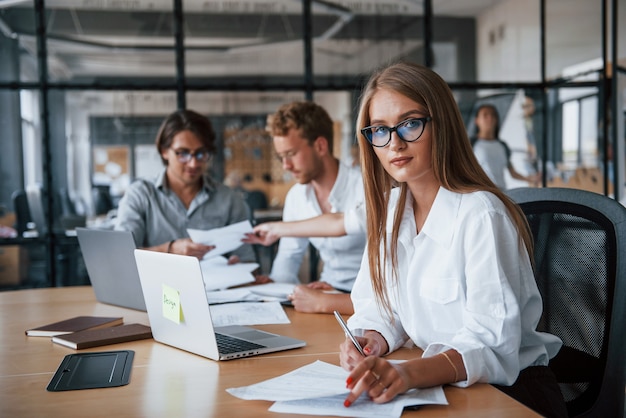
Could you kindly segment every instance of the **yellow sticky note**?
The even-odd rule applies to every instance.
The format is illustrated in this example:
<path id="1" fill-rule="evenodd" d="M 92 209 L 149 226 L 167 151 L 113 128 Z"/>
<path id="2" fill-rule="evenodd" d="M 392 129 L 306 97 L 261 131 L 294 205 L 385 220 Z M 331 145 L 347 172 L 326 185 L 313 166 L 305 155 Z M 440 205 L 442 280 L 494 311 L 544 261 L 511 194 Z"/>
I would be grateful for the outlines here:
<path id="1" fill-rule="evenodd" d="M 180 324 L 182 315 L 182 310 L 180 302 L 180 296 L 179 292 L 175 289 L 170 287 L 165 284 L 162 284 L 162 290 L 163 294 L 162 299 L 163 303 L 162 308 L 164 317 L 176 323 L 176 324 Z"/>

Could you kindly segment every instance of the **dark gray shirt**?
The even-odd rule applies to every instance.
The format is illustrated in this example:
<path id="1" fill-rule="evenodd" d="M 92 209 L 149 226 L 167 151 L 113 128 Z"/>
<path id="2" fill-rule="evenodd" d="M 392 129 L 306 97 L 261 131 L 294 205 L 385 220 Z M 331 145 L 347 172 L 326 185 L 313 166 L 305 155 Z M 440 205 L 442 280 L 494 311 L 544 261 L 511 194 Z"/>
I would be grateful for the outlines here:
<path id="1" fill-rule="evenodd" d="M 224 226 L 250 219 L 248 206 L 240 195 L 224 185 L 205 180 L 202 189 L 194 198 L 187 210 L 179 198 L 165 183 L 165 169 L 152 181 L 138 179 L 129 186 L 119 204 L 115 226 L 116 230 L 132 231 L 137 247 L 151 247 L 179 238 L 189 238 L 187 228 L 206 230 Z M 243 262 L 252 262 L 256 260 L 251 245 L 246 244 L 231 253 L 238 255 Z"/>

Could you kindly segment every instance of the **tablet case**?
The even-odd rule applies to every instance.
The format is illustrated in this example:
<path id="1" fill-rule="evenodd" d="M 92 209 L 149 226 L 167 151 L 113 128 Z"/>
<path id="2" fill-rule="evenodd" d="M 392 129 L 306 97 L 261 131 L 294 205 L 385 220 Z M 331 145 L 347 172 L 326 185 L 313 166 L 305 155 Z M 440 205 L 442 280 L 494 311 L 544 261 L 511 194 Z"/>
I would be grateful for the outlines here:
<path id="1" fill-rule="evenodd" d="M 97 352 L 70 354 L 65 357 L 47 387 L 47 391 L 62 391 L 111 387 L 121 386 L 129 383 L 132 364 L 134 357 L 134 351 L 128 350 Z"/>

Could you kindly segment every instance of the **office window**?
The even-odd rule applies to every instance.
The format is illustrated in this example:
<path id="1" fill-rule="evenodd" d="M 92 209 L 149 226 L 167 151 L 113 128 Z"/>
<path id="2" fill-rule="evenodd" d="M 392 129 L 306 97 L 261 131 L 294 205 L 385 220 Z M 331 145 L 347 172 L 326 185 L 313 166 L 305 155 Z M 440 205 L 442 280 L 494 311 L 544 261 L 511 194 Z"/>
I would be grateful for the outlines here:
<path id="1" fill-rule="evenodd" d="M 142 77 L 149 76 L 173 80 L 176 74 L 173 26 L 172 2 L 135 1 L 131 2 L 112 2 L 87 1 L 83 2 L 54 2 L 46 3 L 46 26 L 49 79 L 54 80 L 68 80 L 73 81 L 138 76 Z"/>
<path id="2" fill-rule="evenodd" d="M 290 77 L 301 83 L 304 71 L 302 49 L 303 44 L 302 15 L 302 3 L 289 0 L 280 0 L 268 2 L 251 1 L 229 2 L 184 2 L 185 38 L 185 70 L 187 78 L 200 80 L 208 78 L 229 79 L 231 83 L 244 83 L 248 78 L 255 80 L 266 77 L 283 77 L 276 82 L 289 83 Z"/>
<path id="3" fill-rule="evenodd" d="M 5 6 L 0 3 L 0 81 L 20 81 L 25 82 L 37 80 L 38 76 L 36 29 L 33 1 L 10 2 Z"/>
<path id="4" fill-rule="evenodd" d="M 546 76 L 549 80 L 565 76 L 564 69 L 591 61 L 597 62 L 596 71 L 602 67 L 601 56 L 602 58 L 602 9 L 600 3 L 583 0 L 566 1 L 554 0 L 546 0 L 546 30 L 545 34 L 546 42 Z"/>

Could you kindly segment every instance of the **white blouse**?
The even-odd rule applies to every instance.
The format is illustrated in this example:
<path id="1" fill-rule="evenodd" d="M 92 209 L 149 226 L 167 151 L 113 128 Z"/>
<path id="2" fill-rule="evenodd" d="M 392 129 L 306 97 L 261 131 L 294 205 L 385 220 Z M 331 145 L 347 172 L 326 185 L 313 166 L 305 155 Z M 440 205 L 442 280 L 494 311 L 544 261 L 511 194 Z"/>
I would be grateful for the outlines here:
<path id="1" fill-rule="evenodd" d="M 363 259 L 352 293 L 355 314 L 349 319 L 349 327 L 358 333 L 364 330 L 376 330 L 386 339 L 391 353 L 410 341 L 424 350 L 423 357 L 430 357 L 452 348 L 462 355 L 468 380 L 456 384 L 464 387 L 479 381 L 507 385 L 514 383 L 520 371 L 531 365 L 546 365 L 563 344 L 558 337 L 535 330 L 542 312 L 542 301 L 534 279 L 530 260 L 504 205 L 495 195 L 485 192 L 462 194 L 440 188 L 422 230 L 417 235 L 410 194 L 407 199 L 398 240 L 398 272 L 397 285 L 388 279 L 387 289 L 393 309 L 394 323 L 390 321 L 376 303 L 371 285 L 367 254 Z M 398 193 L 397 188 L 391 194 L 387 233 L 389 243 Z M 391 265 L 389 260 L 386 270 L 390 276 Z"/>

